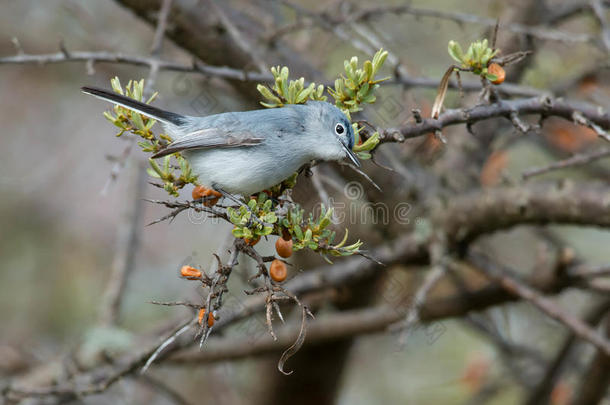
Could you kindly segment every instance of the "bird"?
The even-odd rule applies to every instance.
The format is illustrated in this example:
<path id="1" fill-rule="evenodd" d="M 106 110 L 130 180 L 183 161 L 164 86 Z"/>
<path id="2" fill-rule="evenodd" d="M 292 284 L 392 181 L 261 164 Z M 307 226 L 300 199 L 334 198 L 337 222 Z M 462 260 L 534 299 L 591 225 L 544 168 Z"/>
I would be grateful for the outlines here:
<path id="1" fill-rule="evenodd" d="M 352 126 L 348 118 L 339 108 L 328 102 L 311 100 L 304 104 L 293 104 L 280 107 L 237 112 L 228 112 L 200 117 L 184 115 L 164 110 L 102 88 L 85 86 L 80 89 L 85 93 L 136 112 L 160 122 L 172 140 L 166 147 L 153 154 L 151 158 L 159 158 L 178 152 L 188 161 L 200 185 L 234 195 L 249 196 L 277 185 L 311 161 L 338 161 L 348 158 L 355 166 L 360 167 L 358 159 L 352 150 L 355 138 Z"/>

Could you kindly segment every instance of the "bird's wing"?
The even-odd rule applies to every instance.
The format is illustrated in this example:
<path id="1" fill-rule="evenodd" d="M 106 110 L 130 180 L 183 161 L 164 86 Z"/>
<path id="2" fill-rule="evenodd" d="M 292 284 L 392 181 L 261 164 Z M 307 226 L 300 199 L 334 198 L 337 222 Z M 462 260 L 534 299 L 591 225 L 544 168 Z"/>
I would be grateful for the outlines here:
<path id="1" fill-rule="evenodd" d="M 252 133 L 248 131 L 243 131 L 225 130 L 217 128 L 206 128 L 188 133 L 172 143 L 152 156 L 153 158 L 157 158 L 181 151 L 195 149 L 203 149 L 217 147 L 232 147 L 251 146 L 259 144 L 263 141 L 263 138 L 257 137 Z"/>

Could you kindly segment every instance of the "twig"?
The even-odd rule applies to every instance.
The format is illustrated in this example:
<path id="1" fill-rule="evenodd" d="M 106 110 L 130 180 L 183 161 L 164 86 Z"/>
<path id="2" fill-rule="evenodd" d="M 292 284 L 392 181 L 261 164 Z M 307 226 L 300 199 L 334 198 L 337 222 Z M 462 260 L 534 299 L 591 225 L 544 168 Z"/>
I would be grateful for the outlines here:
<path id="1" fill-rule="evenodd" d="M 19 54 L 14 56 L 0 57 L 0 64 L 35 64 L 40 65 L 60 63 L 75 63 L 84 62 L 91 66 L 96 63 L 107 63 L 143 66 L 150 68 L 154 66 L 159 70 L 198 74 L 208 77 L 216 77 L 224 79 L 246 82 L 271 83 L 274 79 L 271 74 L 244 70 L 223 66 L 214 66 L 206 64 L 198 60 L 194 60 L 192 64 L 185 64 L 161 59 L 155 56 L 147 56 L 100 51 L 70 51 L 68 58 L 63 52 L 44 54 Z M 433 78 L 402 75 L 401 77 L 386 81 L 385 85 L 399 85 L 409 88 L 437 88 L 438 80 Z M 504 83 L 497 88 L 500 93 L 523 97 L 539 96 L 545 92 L 531 87 L 512 83 Z M 462 90 L 467 91 L 478 91 L 482 88 L 478 82 L 471 81 L 462 83 Z M 458 89 L 458 85 L 452 80 L 449 84 L 449 89 Z M 333 83 L 326 83 L 327 86 Z"/>
<path id="2" fill-rule="evenodd" d="M 159 14 L 158 20 L 153 39 L 150 52 L 151 57 L 158 57 L 160 55 L 163 43 L 163 39 L 166 31 L 168 17 L 171 10 L 172 0 L 163 0 Z M 159 69 L 159 65 L 158 60 L 151 64 L 148 77 L 145 82 L 144 97 L 147 98 L 152 94 L 152 90 L 156 81 Z"/>
<path id="3" fill-rule="evenodd" d="M 583 113 L 579 111 L 574 111 L 572 114 L 572 118 L 575 123 L 581 125 L 588 127 L 595 131 L 598 136 L 607 141 L 610 142 L 610 134 L 606 131 L 607 127 L 603 129 L 598 123 L 594 122 L 589 118 L 585 117 Z"/>
<path id="4" fill-rule="evenodd" d="M 191 328 L 197 321 L 197 317 L 195 317 L 188 321 L 183 323 L 177 330 L 165 339 L 163 341 L 154 351 L 148 358 L 141 369 L 139 374 L 144 374 L 155 360 L 159 356 L 163 350 L 175 341 L 180 336 Z"/>
<path id="5" fill-rule="evenodd" d="M 312 23 L 306 23 L 300 20 L 280 28 L 267 36 L 271 39 L 276 40 L 282 36 L 295 31 L 308 28 L 313 24 L 321 25 L 321 20 L 336 26 L 353 24 L 354 22 L 363 21 L 384 15 L 408 14 L 418 17 L 428 17 L 453 21 L 459 24 L 478 24 L 493 28 L 496 24 L 496 19 L 465 13 L 419 8 L 408 5 L 376 7 L 356 11 L 343 17 L 339 17 L 330 19 L 326 14 L 319 14 L 311 13 L 307 16 L 313 19 Z M 550 29 L 544 26 L 531 26 L 515 23 L 501 25 L 503 30 L 534 37 L 538 39 L 556 41 L 567 43 L 594 43 L 594 38 L 586 34 L 568 33 L 554 29 Z M 290 3 L 283 1 L 288 6 L 295 8 Z"/>
<path id="6" fill-rule="evenodd" d="M 140 379 L 150 386 L 164 395 L 171 401 L 176 404 L 181 405 L 190 405 L 190 402 L 179 392 L 168 385 L 163 381 L 159 379 L 152 377 L 149 375 L 141 375 Z"/>
<path id="7" fill-rule="evenodd" d="M 400 347 L 405 347 L 410 329 L 420 320 L 419 313 L 421 307 L 427 300 L 428 294 L 446 273 L 446 266 L 444 262 L 446 259 L 446 238 L 440 231 L 430 243 L 430 257 L 432 266 L 431 270 L 427 273 L 423 283 L 417 290 L 408 310 L 403 324 L 399 340 Z"/>
<path id="8" fill-rule="evenodd" d="M 63 52 L 44 54 L 19 54 L 14 56 L 0 57 L 0 64 L 36 64 L 40 65 L 70 62 L 107 63 L 129 64 L 130 65 L 151 67 L 156 64 L 159 70 L 165 70 L 189 73 L 199 73 L 204 75 L 239 81 L 270 82 L 274 80 L 272 75 L 255 72 L 248 72 L 238 69 L 222 66 L 211 66 L 197 60 L 190 64 L 186 64 L 160 59 L 156 57 L 101 51 L 97 52 L 93 51 L 70 51 L 68 58 Z"/>
<path id="9" fill-rule="evenodd" d="M 569 356 L 575 345 L 578 341 L 574 333 L 571 330 L 569 334 L 564 340 L 560 348 L 556 353 L 554 359 L 547 369 L 543 377 L 529 394 L 524 404 L 527 405 L 536 405 L 547 402 L 552 390 L 562 371 L 568 363 Z M 610 309 L 610 300 L 607 300 L 598 305 L 595 305 L 585 317 L 585 323 L 595 326 Z"/>
<path id="10" fill-rule="evenodd" d="M 214 207 L 206 207 L 202 202 L 215 197 L 211 196 L 209 197 L 205 197 L 196 201 L 186 201 L 182 202 L 178 201 L 170 201 L 158 200 L 144 199 L 144 201 L 165 206 L 165 207 L 173 209 L 170 213 L 146 225 L 148 226 L 159 223 L 165 220 L 170 220 L 170 222 L 180 213 L 188 209 L 192 209 L 198 212 L 205 212 L 215 218 L 221 218 L 228 221 L 229 219 L 227 213 Z"/>
<path id="11" fill-rule="evenodd" d="M 371 37 L 365 34 L 360 36 L 361 39 L 349 33 L 338 24 L 328 18 L 326 15 L 313 12 L 286 0 L 281 0 L 282 3 L 296 11 L 297 13 L 305 15 L 316 20 L 319 26 L 332 33 L 342 40 L 350 43 L 356 48 L 367 54 L 372 55 L 381 47 L 379 43 L 371 44 Z M 391 66 L 395 73 L 396 78 L 399 79 L 410 77 L 406 68 L 394 54 L 390 52 L 387 57 L 387 63 Z M 362 27 L 356 27 L 362 31 Z"/>
<path id="12" fill-rule="evenodd" d="M 133 181 L 128 189 L 132 192 L 126 195 L 128 207 L 125 214 L 125 218 L 121 218 L 119 226 L 114 259 L 112 265 L 112 269 L 100 309 L 99 322 L 104 325 L 112 325 L 117 322 L 124 291 L 129 275 L 133 269 L 139 241 L 139 234 L 142 225 L 143 199 L 147 175 L 142 164 L 133 167 Z"/>
<path id="13" fill-rule="evenodd" d="M 109 176 L 100 194 L 103 196 L 106 196 L 110 188 L 116 180 L 121 171 L 125 165 L 131 153 L 135 141 L 135 137 L 127 137 L 127 144 L 120 155 L 116 159 L 113 165 Z"/>
<path id="14" fill-rule="evenodd" d="M 217 4 L 217 0 L 206 0 L 218 17 L 237 47 L 243 52 L 248 55 L 261 73 L 269 71 L 261 56 L 255 49 L 253 45 L 246 40 L 240 31 L 226 14 L 223 10 L 221 5 Z"/>
<path id="15" fill-rule="evenodd" d="M 195 337 L 200 336 L 199 347 L 201 349 L 209 336 L 212 326 L 206 321 L 212 313 L 222 307 L 223 294 L 228 291 L 227 284 L 233 268 L 237 265 L 239 254 L 244 248 L 245 244 L 241 238 L 234 238 L 232 246 L 230 250 L 231 254 L 227 263 L 224 267 L 218 258 L 219 263 L 216 271 L 209 286 L 209 291 L 204 301 L 205 312 L 198 332 Z"/>
<path id="16" fill-rule="evenodd" d="M 526 170 L 522 174 L 522 178 L 526 180 L 532 177 L 547 173 L 553 171 L 572 167 L 576 167 L 586 165 L 606 157 L 610 157 L 610 148 L 605 148 L 600 150 L 588 153 L 577 154 L 569 158 L 563 160 L 557 161 L 545 166 L 531 168 Z"/>
<path id="17" fill-rule="evenodd" d="M 574 334 L 590 343 L 608 356 L 610 356 L 610 342 L 580 319 L 568 313 L 562 309 L 556 304 L 550 300 L 542 296 L 536 291 L 510 275 L 497 264 L 492 262 L 482 254 L 469 253 L 469 258 L 477 267 L 481 271 L 501 283 L 502 287 L 511 293 L 531 303 L 545 314 L 561 323 L 571 330 Z"/>
<path id="18" fill-rule="evenodd" d="M 314 320 L 309 321 L 307 327 L 307 338 L 304 344 L 310 345 L 351 336 L 383 332 L 392 323 L 404 317 L 404 309 L 397 309 L 386 306 L 378 306 L 366 309 L 343 311 L 319 316 Z M 231 360 L 281 351 L 288 345 L 293 344 L 302 327 L 302 323 L 286 325 L 277 331 L 278 340 L 260 339 L 253 341 L 251 337 L 242 337 L 226 338 L 210 340 L 205 351 L 184 350 L 169 356 L 164 363 L 168 365 L 197 364 Z"/>
<path id="19" fill-rule="evenodd" d="M 572 277 L 589 278 L 593 278 L 610 276 L 610 265 L 596 266 L 589 266 L 581 265 L 574 268 L 569 269 L 569 275 Z"/>
<path id="20" fill-rule="evenodd" d="M 159 13 L 157 26 L 154 35 L 150 51 L 151 56 L 157 56 L 160 54 L 165 33 L 168 19 L 172 4 L 172 0 L 163 0 Z"/>
<path id="21" fill-rule="evenodd" d="M 606 12 L 605 7 L 602 0 L 591 0 L 590 6 L 596 19 L 597 20 L 601 30 L 601 41 L 605 48 L 606 52 L 610 52 L 610 26 L 606 18 Z"/>
<path id="22" fill-rule="evenodd" d="M 607 394 L 610 381 L 610 356 L 602 350 L 598 350 L 595 354 L 588 367 L 581 379 L 580 386 L 574 400 L 573 405 L 579 405 L 598 404 L 602 403 Z M 606 337 L 610 339 L 610 315 L 607 315 L 602 323 L 603 327 L 601 328 Z"/>

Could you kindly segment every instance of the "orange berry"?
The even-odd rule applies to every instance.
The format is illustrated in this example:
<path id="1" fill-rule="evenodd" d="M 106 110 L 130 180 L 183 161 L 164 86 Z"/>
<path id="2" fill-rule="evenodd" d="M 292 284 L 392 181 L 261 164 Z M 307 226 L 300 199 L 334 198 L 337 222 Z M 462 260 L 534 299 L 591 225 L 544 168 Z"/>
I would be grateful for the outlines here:
<path id="1" fill-rule="evenodd" d="M 287 268 L 285 263 L 277 259 L 272 261 L 270 266 L 269 273 L 272 279 L 277 282 L 282 282 L 286 279 L 287 275 Z"/>
<path id="2" fill-rule="evenodd" d="M 214 316 L 212 312 L 211 311 L 208 315 L 208 322 L 207 320 L 208 327 L 212 327 L 214 324 L 215 320 Z M 199 311 L 198 318 L 198 322 L 201 326 L 206 309 L 205 308 L 201 308 Z"/>
<path id="3" fill-rule="evenodd" d="M 192 190 L 192 196 L 193 200 L 197 200 L 202 198 L 206 194 L 204 194 L 207 190 L 207 188 L 203 186 L 199 185 Z"/>
<path id="4" fill-rule="evenodd" d="M 291 256 L 293 252 L 293 243 L 292 239 L 288 240 L 286 240 L 282 237 L 281 237 L 277 239 L 275 246 L 277 252 L 279 256 L 283 258 L 287 258 Z"/>
<path id="5" fill-rule="evenodd" d="M 206 200 L 203 204 L 208 207 L 213 206 L 219 201 L 219 199 L 222 195 L 222 194 L 211 189 L 208 189 L 208 192 L 206 196 L 214 196 L 214 198 Z"/>
<path id="6" fill-rule="evenodd" d="M 492 81 L 493 84 L 500 84 L 504 82 L 506 73 L 502 66 L 496 63 L 493 63 L 488 66 L 487 70 L 489 71 L 487 72 L 496 76 L 496 80 Z"/>
<path id="7" fill-rule="evenodd" d="M 186 265 L 182 267 L 180 272 L 182 277 L 193 278 L 200 278 L 202 275 L 201 271 L 193 267 Z"/>
<path id="8" fill-rule="evenodd" d="M 245 241 L 247 245 L 252 246 L 256 245 L 259 242 L 261 238 L 262 237 L 258 236 L 254 238 L 244 238 L 244 242 Z"/>
<path id="9" fill-rule="evenodd" d="M 199 185 L 194 188 L 192 192 L 192 196 L 193 200 L 198 200 L 205 197 L 213 196 L 214 198 L 210 199 L 206 199 L 203 203 L 204 205 L 209 207 L 215 205 L 218 201 L 222 194 L 212 189 L 207 188 L 203 186 Z"/>

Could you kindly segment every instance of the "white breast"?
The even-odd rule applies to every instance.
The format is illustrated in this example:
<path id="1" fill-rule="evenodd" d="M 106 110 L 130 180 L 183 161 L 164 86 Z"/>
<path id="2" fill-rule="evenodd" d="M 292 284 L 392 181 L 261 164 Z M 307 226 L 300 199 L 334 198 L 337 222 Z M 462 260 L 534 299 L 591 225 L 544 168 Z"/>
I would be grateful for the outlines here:
<path id="1" fill-rule="evenodd" d="M 227 192 L 248 196 L 269 188 L 281 182 L 290 176 L 310 159 L 305 156 L 299 159 L 290 158 L 288 151 L 274 151 L 272 156 L 264 145 L 259 146 L 242 148 L 221 148 L 186 151 L 182 152 L 191 165 L 194 174 L 198 175 L 198 179 L 201 184 L 208 187 L 216 186 Z"/>

